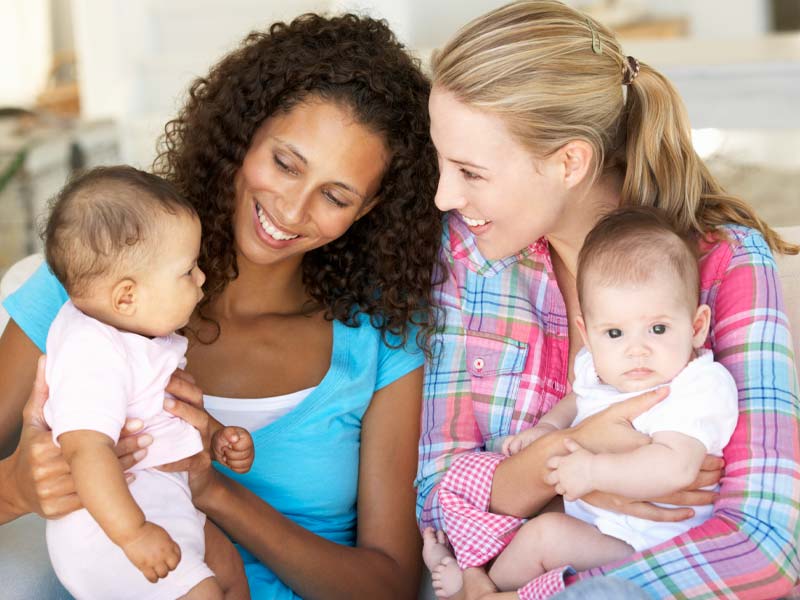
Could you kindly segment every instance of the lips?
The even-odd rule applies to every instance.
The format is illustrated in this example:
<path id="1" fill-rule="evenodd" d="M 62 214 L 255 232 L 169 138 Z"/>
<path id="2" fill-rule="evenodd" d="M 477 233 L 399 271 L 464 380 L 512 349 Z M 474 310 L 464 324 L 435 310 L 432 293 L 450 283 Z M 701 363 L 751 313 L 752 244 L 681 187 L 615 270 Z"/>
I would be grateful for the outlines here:
<path id="1" fill-rule="evenodd" d="M 653 370 L 645 368 L 636 368 L 625 372 L 625 375 L 630 378 L 637 379 L 643 379 L 651 376 L 654 372 Z"/>

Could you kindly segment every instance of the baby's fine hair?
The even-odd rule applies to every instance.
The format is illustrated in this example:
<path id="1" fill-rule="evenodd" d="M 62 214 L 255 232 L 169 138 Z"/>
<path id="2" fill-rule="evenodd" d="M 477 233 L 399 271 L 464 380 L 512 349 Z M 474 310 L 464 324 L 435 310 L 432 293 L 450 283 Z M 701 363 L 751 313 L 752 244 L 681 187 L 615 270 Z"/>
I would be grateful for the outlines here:
<path id="1" fill-rule="evenodd" d="M 43 231 L 45 257 L 50 269 L 65 288 L 70 296 L 79 297 L 87 292 L 88 286 L 100 276 L 123 271 L 131 266 L 131 259 L 146 260 L 157 247 L 159 233 L 158 226 L 165 214 L 176 215 L 181 211 L 196 218 L 194 207 L 178 193 L 172 184 L 162 178 L 128 166 L 121 165 L 95 168 L 78 174 L 72 178 L 51 202 L 49 218 Z"/>
<path id="2" fill-rule="evenodd" d="M 698 259 L 691 240 L 679 234 L 675 227 L 662 210 L 649 207 L 620 208 L 603 217 L 589 233 L 579 254 L 577 269 L 577 287 L 580 305 L 585 314 L 587 307 L 586 303 L 591 295 L 591 290 L 587 288 L 587 281 L 591 280 L 591 285 L 611 286 L 625 284 L 643 284 L 660 274 L 671 274 L 679 284 L 685 286 L 687 302 L 693 302 L 696 309 L 700 292 Z"/>

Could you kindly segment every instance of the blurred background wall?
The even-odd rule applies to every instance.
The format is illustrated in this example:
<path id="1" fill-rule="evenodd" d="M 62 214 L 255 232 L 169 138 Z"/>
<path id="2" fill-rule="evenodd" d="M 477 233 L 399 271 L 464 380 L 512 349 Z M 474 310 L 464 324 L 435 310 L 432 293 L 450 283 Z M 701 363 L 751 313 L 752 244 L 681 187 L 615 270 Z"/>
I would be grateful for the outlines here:
<path id="1" fill-rule="evenodd" d="M 387 19 L 401 40 L 423 61 L 466 21 L 506 2 L 495 0 L 0 0 L 0 273 L 15 260 L 37 249 L 36 224 L 49 199 L 73 169 L 103 163 L 127 162 L 148 169 L 155 155 L 156 141 L 166 121 L 177 112 L 188 85 L 251 30 L 310 11 L 333 13 L 352 10 Z M 569 2 L 615 28 L 627 52 L 665 72 L 674 82 L 685 99 L 694 129 L 695 146 L 727 188 L 755 203 L 772 225 L 800 224 L 800 0 L 573 0 Z"/>

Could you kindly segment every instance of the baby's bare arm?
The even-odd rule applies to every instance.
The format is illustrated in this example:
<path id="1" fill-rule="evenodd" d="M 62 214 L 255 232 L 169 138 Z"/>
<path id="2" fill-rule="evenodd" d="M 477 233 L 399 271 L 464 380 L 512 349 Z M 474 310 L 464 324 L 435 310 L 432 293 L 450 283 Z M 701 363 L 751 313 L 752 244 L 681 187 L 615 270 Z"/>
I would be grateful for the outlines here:
<path id="1" fill-rule="evenodd" d="M 652 437 L 653 442 L 630 453 L 598 455 L 595 465 L 598 477 L 598 489 L 636 499 L 646 499 L 669 494 L 687 487 L 695 480 L 706 453 L 706 447 L 698 439 L 676 432 L 666 431 L 655 433 Z"/>
<path id="2" fill-rule="evenodd" d="M 563 398 L 540 419 L 539 423 L 546 423 L 551 425 L 556 429 L 564 429 L 570 427 L 577 414 L 576 397 L 572 392 Z"/>
<path id="3" fill-rule="evenodd" d="M 509 436 L 502 441 L 502 453 L 508 456 L 516 454 L 539 438 L 553 431 L 568 428 L 575 419 L 577 409 L 576 400 L 574 393 L 570 393 L 559 401 L 553 408 L 540 418 L 536 425 L 515 435 Z"/>
<path id="4" fill-rule="evenodd" d="M 154 583 L 175 568 L 180 560 L 180 548 L 163 528 L 145 520 L 145 516 L 131 495 L 114 448 L 114 442 L 107 435 L 94 431 L 80 430 L 62 434 L 59 439 L 64 456 L 70 466 L 77 493 L 85 507 L 112 541 L 122 548 L 128 558 L 145 576 L 149 581 Z"/>
<path id="5" fill-rule="evenodd" d="M 131 495 L 114 448 L 114 441 L 106 435 L 95 431 L 80 430 L 65 433 L 58 437 L 65 458 L 69 464 L 77 492 L 83 504 L 113 542 L 122 546 L 145 523 L 145 516 Z"/>
<path id="6" fill-rule="evenodd" d="M 554 470 L 547 479 L 557 491 L 571 501 L 593 491 L 612 493 L 632 499 L 646 499 L 670 494 L 687 487 L 695 480 L 706 453 L 706 447 L 697 439 L 677 432 L 659 432 L 653 435 L 651 443 L 629 452 L 614 454 L 609 453 L 593 454 L 568 439 L 567 444 L 570 454 L 549 459 L 548 466 Z"/>

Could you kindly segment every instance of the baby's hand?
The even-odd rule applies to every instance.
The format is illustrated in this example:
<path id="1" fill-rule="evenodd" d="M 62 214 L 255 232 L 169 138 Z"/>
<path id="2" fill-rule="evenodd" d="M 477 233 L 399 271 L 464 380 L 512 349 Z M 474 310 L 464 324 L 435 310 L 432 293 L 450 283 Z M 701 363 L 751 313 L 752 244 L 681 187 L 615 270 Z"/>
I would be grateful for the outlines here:
<path id="1" fill-rule="evenodd" d="M 213 459 L 226 466 L 237 473 L 244 473 L 250 470 L 254 459 L 254 444 L 250 433 L 241 427 L 227 426 L 217 431 L 212 438 L 211 448 Z"/>
<path id="2" fill-rule="evenodd" d="M 509 436 L 504 439 L 502 446 L 502 453 L 507 456 L 515 455 L 541 437 L 550 432 L 556 430 L 555 426 L 548 423 L 540 423 L 515 435 Z"/>
<path id="3" fill-rule="evenodd" d="M 555 456 L 550 458 L 547 463 L 548 468 L 553 469 L 545 478 L 546 483 L 554 486 L 555 491 L 569 501 L 573 501 L 595 490 L 592 480 L 592 462 L 593 454 L 571 439 L 565 439 L 564 444 L 571 453 L 564 456 Z"/>
<path id="4" fill-rule="evenodd" d="M 163 528 L 151 522 L 145 522 L 129 541 L 120 545 L 129 559 L 144 575 L 152 583 L 156 583 L 159 578 L 163 578 L 176 568 L 181 558 L 180 548 Z"/>

